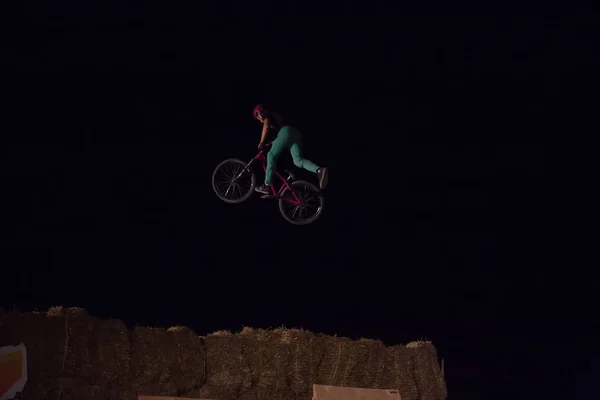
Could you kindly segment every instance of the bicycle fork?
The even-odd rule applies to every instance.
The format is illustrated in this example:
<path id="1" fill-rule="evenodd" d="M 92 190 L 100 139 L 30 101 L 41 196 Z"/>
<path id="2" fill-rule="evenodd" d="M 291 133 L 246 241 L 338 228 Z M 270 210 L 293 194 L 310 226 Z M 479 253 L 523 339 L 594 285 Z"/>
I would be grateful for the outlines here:
<path id="1" fill-rule="evenodd" d="M 244 173 L 248 172 L 255 159 L 252 159 L 241 171 L 235 178 L 235 180 L 237 180 L 241 178 Z"/>

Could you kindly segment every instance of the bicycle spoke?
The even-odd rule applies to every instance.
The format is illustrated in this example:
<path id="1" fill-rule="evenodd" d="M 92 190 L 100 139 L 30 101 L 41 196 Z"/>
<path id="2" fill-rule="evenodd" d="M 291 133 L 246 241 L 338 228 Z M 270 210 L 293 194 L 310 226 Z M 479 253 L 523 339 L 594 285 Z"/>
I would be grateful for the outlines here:
<path id="1" fill-rule="evenodd" d="M 223 163 L 213 176 L 213 186 L 218 195 L 225 199 L 232 201 L 236 201 L 245 198 L 251 189 L 253 177 L 251 173 L 245 174 L 244 171 L 247 167 L 240 162 L 232 161 L 230 162 Z"/>
<path id="2" fill-rule="evenodd" d="M 295 213 L 300 209 L 298 208 L 300 207 L 296 206 L 292 215 L 293 217 L 297 214 Z"/>
<path id="3" fill-rule="evenodd" d="M 227 187 L 227 189 L 225 193 L 225 197 L 226 196 L 229 194 L 229 190 L 230 190 L 232 186 L 230 183 Z"/>
<path id="4" fill-rule="evenodd" d="M 239 192 L 240 198 L 242 195 L 242 191 L 240 186 L 236 184 L 235 187 L 234 191 L 235 191 Z"/>

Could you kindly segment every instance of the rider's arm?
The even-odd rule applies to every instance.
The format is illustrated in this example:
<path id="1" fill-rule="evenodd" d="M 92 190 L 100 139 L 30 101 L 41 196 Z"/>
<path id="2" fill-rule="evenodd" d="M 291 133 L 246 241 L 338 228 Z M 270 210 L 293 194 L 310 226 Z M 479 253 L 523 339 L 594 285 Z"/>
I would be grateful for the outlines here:
<path id="1" fill-rule="evenodd" d="M 265 141 L 269 131 L 270 127 L 269 118 L 265 118 L 263 121 L 263 126 L 260 143 L 263 144 Z"/>

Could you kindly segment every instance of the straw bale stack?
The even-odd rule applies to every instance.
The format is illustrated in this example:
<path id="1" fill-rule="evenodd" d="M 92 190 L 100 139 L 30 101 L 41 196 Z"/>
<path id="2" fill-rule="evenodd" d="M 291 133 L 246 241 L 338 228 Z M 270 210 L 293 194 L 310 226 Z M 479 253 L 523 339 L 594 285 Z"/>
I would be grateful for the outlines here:
<path id="1" fill-rule="evenodd" d="M 447 395 L 444 379 L 438 366 L 436 350 L 430 342 L 413 342 L 405 346 L 385 347 L 382 342 L 366 339 L 356 341 L 295 329 L 266 330 L 246 328 L 239 334 L 221 331 L 202 338 L 183 326 L 164 329 L 138 327 L 129 332 L 122 322 L 92 318 L 83 309 L 55 307 L 44 313 L 0 312 L 0 346 L 25 343 L 28 351 L 29 378 L 23 394 L 24 399 L 114 399 L 135 400 L 139 394 L 232 400 L 311 400 L 313 384 L 374 388 L 397 388 L 404 400 L 445 400 Z"/>
<path id="2" fill-rule="evenodd" d="M 418 341 L 407 344 L 413 363 L 413 367 L 415 378 L 420 396 L 419 400 L 444 400 L 447 395 L 445 382 L 438 364 L 437 352 L 434 346 L 429 341 Z"/>
<path id="3" fill-rule="evenodd" d="M 160 396 L 168 396 L 197 395 L 206 378 L 204 344 L 201 337 L 197 336 L 192 330 L 184 327 L 174 327 L 167 330 L 160 328 L 136 327 L 131 334 L 132 351 L 131 366 L 132 386 L 137 394 L 150 394 Z"/>
<path id="4" fill-rule="evenodd" d="M 204 398 L 226 400 L 235 399 L 240 398 L 243 393 L 249 390 L 252 386 L 252 376 L 250 367 L 243 354 L 242 347 L 242 342 L 239 335 L 234 335 L 227 331 L 219 331 L 204 337 L 206 357 L 206 383 L 200 390 L 200 397 Z"/>

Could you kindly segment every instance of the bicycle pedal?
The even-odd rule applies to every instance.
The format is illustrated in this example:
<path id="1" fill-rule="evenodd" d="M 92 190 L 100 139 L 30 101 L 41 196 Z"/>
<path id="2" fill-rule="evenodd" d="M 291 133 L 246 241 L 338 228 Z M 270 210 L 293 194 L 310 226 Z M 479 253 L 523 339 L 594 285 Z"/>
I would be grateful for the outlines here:
<path id="1" fill-rule="evenodd" d="M 262 195 L 261 198 L 264 199 L 271 199 L 276 197 L 273 195 Z"/>

